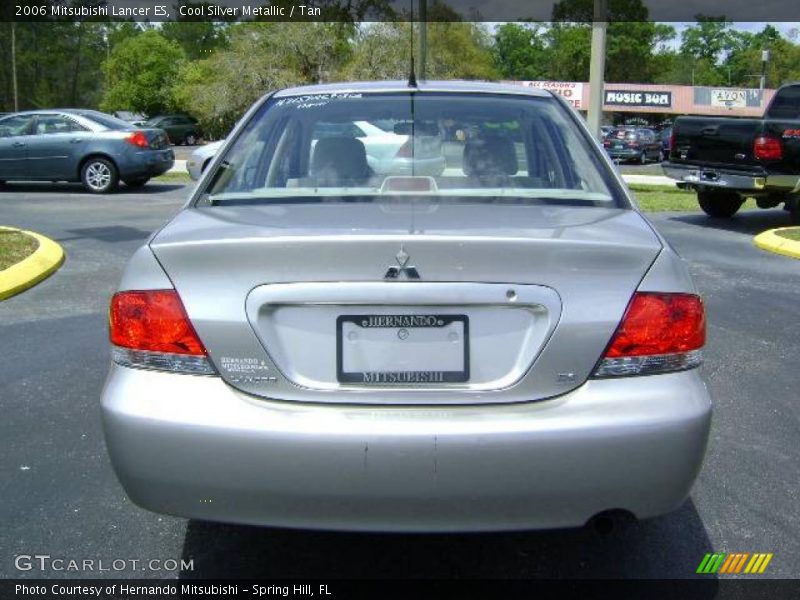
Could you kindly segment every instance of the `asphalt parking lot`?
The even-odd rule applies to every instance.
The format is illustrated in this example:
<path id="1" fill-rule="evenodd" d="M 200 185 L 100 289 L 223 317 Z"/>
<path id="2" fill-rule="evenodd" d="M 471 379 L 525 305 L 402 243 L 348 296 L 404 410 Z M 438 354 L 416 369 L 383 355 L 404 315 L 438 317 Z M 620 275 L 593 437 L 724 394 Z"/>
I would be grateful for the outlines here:
<path id="1" fill-rule="evenodd" d="M 456 535 L 378 535 L 293 531 L 217 525 L 152 514 L 130 504 L 110 469 L 101 432 L 98 403 L 108 363 L 106 308 L 128 256 L 182 204 L 190 189 L 181 185 L 151 184 L 142 189 L 108 196 L 87 195 L 76 185 L 17 184 L 0 191 L 0 223 L 36 230 L 62 243 L 68 260 L 56 274 L 25 293 L 0 303 L 0 437 L 3 441 L 0 462 L 0 577 L 80 577 L 88 573 L 60 571 L 17 571 L 14 558 L 21 554 L 48 554 L 54 558 L 111 560 L 193 559 L 194 571 L 179 574 L 183 577 L 515 577 L 692 577 L 705 552 L 774 552 L 767 576 L 787 578 L 800 576 L 800 404 L 798 300 L 800 296 L 800 262 L 755 249 L 752 234 L 787 222 L 784 211 L 745 211 L 729 222 L 712 222 L 699 214 L 659 213 L 650 217 L 686 260 L 707 303 L 709 323 L 705 373 L 716 406 L 707 460 L 690 499 L 673 514 L 628 526 L 605 537 L 590 529 L 506 534 Z M 146 571 L 128 565 L 123 571 L 94 572 L 93 576 L 177 577 L 172 571 Z"/>

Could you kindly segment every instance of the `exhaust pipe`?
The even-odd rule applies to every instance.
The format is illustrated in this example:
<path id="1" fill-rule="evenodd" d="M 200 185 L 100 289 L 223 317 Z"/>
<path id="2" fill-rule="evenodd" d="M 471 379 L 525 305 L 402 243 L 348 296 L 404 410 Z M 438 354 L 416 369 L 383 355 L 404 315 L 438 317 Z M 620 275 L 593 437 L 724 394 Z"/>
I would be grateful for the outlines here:
<path id="1" fill-rule="evenodd" d="M 601 536 L 608 536 L 615 532 L 623 530 L 625 526 L 636 521 L 635 516 L 628 511 L 620 509 L 612 509 L 596 514 L 588 521 L 587 525 L 597 534 Z"/>

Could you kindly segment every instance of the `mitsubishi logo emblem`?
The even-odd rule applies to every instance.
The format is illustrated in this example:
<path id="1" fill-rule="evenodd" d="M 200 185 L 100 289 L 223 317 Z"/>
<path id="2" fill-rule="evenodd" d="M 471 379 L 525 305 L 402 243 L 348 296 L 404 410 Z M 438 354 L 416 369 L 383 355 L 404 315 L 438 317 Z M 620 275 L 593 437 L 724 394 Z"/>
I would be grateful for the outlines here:
<path id="1" fill-rule="evenodd" d="M 416 267 L 409 265 L 410 256 L 401 245 L 401 248 L 395 257 L 399 266 L 390 266 L 383 279 L 390 280 L 404 279 L 415 280 L 421 279 L 419 273 Z"/>

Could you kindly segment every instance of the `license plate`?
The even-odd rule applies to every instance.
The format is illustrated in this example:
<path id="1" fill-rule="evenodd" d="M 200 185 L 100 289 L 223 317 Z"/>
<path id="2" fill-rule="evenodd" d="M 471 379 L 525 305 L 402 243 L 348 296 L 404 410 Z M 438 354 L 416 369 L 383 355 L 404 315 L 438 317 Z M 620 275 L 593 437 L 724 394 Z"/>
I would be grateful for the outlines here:
<path id="1" fill-rule="evenodd" d="M 342 315 L 337 318 L 337 377 L 339 382 L 345 383 L 371 385 L 416 385 L 466 382 L 469 378 L 469 321 L 466 315 L 406 314 L 372 314 L 368 315 Z"/>
<path id="2" fill-rule="evenodd" d="M 621 143 L 614 143 L 613 146 L 613 148 L 617 149 L 621 149 L 623 146 L 623 144 Z"/>

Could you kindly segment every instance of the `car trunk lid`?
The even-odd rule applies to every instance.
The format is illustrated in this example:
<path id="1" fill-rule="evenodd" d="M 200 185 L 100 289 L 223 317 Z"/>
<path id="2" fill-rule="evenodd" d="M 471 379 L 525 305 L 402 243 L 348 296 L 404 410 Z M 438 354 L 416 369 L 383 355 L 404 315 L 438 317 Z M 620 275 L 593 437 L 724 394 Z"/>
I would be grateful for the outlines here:
<path id="1" fill-rule="evenodd" d="M 636 287 L 662 247 L 657 237 L 638 212 L 622 209 L 552 205 L 513 205 L 482 202 L 475 204 L 268 204 L 190 209 L 180 213 L 152 242 L 153 250 L 181 296 L 191 320 L 223 378 L 243 391 L 270 398 L 305 401 L 416 404 L 530 401 L 565 393 L 587 379 L 608 343 Z M 375 366 L 374 353 L 383 353 L 393 372 L 419 372 L 423 361 L 431 361 L 431 372 L 457 373 L 448 380 L 354 381 L 346 376 L 384 370 Z M 402 328 L 418 344 L 417 351 L 397 350 Z M 439 325 L 414 329 L 413 317 L 432 319 Z M 369 320 L 395 324 L 378 332 L 364 325 Z"/>

